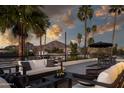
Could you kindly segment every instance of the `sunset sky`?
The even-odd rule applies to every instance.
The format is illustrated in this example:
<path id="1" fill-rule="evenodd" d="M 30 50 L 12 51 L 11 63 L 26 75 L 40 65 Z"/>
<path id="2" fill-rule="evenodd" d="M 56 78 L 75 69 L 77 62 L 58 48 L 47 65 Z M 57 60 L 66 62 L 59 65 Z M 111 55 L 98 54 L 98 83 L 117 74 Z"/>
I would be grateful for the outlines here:
<path id="1" fill-rule="evenodd" d="M 51 28 L 48 32 L 48 35 L 49 37 L 59 39 L 59 40 L 64 42 L 64 33 L 66 30 L 67 34 L 68 44 L 71 40 L 75 41 L 76 39 L 77 33 L 83 33 L 84 35 L 84 23 L 83 23 L 77 18 L 77 14 L 78 8 L 80 6 L 45 6 L 46 12 L 50 18 L 51 19 L 51 23 L 53 24 Z M 99 41 L 111 42 L 111 38 L 113 29 L 113 15 L 112 15 L 108 13 L 109 6 L 94 6 L 96 5 L 92 6 L 94 10 L 94 15 L 91 21 L 88 22 L 88 26 L 90 27 L 95 24 L 98 26 L 97 33 L 95 33 L 95 40 L 96 42 Z M 123 14 L 119 16 L 118 15 L 117 22 L 116 41 L 114 42 L 117 42 L 119 46 L 123 47 L 124 45 L 124 33 L 123 29 L 124 29 L 123 25 L 124 21 L 124 14 Z M 55 29 L 57 30 L 52 30 Z M 83 46 L 83 41 L 82 44 Z"/>
<path id="2" fill-rule="evenodd" d="M 77 13 L 78 9 L 80 6 L 60 5 L 61 6 L 57 5 L 56 6 L 52 5 L 45 5 L 43 11 L 48 15 L 50 19 L 51 25 L 49 29 L 47 29 L 47 42 L 53 41 L 54 40 L 58 40 L 64 42 L 64 33 L 66 30 L 67 34 L 67 42 L 69 43 L 71 41 L 76 42 L 76 37 L 78 33 L 82 33 L 84 36 L 84 23 L 80 21 L 77 17 Z M 88 26 L 91 27 L 92 27 L 94 24 L 98 26 L 97 31 L 94 38 L 95 40 L 95 42 L 100 41 L 111 42 L 112 37 L 113 25 L 113 15 L 109 14 L 108 12 L 109 6 L 96 6 L 94 5 L 92 6 L 94 10 L 94 15 L 91 21 L 88 21 Z M 124 30 L 123 32 L 124 26 L 124 14 L 123 14 L 117 17 L 116 41 L 115 42 L 121 47 L 123 47 L 124 45 Z M 5 33 L 7 34 L 4 36 L 5 35 L 0 36 L 0 42 L 1 46 L 5 46 L 10 44 L 9 40 L 11 38 L 7 36 L 10 36 L 11 33 Z M 36 39 L 33 35 L 32 39 L 28 39 L 37 46 L 39 43 L 39 39 Z M 12 36 L 11 39 L 15 45 L 16 40 L 15 42 Z M 83 47 L 83 37 L 82 40 L 82 44 L 81 44 Z M 5 36 L 7 37 L 6 39 Z"/>

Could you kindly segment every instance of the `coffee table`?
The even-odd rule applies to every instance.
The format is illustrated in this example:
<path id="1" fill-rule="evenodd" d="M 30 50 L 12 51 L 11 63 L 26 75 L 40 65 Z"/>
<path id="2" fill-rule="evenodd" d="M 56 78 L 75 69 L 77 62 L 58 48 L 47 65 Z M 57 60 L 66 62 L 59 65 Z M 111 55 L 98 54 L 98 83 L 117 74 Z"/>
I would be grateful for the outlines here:
<path id="1" fill-rule="evenodd" d="M 55 88 L 57 88 L 60 83 L 66 81 L 67 79 L 68 87 L 69 88 L 73 87 L 72 86 L 72 81 L 73 77 L 71 73 L 67 72 L 64 72 L 67 74 L 63 77 L 55 77 L 55 74 L 44 77 L 43 78 L 51 82 L 52 86 Z"/>

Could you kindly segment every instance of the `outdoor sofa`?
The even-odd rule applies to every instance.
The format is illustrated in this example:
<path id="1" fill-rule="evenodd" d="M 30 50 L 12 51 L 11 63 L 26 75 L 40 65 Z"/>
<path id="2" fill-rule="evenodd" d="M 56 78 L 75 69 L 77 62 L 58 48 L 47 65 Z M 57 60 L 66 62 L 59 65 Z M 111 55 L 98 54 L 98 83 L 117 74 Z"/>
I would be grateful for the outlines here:
<path id="1" fill-rule="evenodd" d="M 124 62 L 119 62 L 121 63 L 118 63 L 105 70 L 99 74 L 97 79 L 95 80 L 89 80 L 85 78 L 85 80 L 82 76 L 81 78 L 81 75 L 76 74 L 72 75 L 76 78 L 79 83 L 77 83 L 77 84 L 73 86 L 73 88 L 77 88 L 92 87 L 90 86 L 97 88 L 119 88 L 124 87 Z"/>
<path id="2" fill-rule="evenodd" d="M 21 67 L 19 69 L 19 73 L 20 71 L 23 75 L 27 75 L 29 78 L 29 79 L 33 80 L 31 79 L 35 79 L 40 78 L 49 74 L 50 74 L 54 73 L 58 70 L 62 68 L 59 66 L 53 66 L 55 65 L 51 66 L 48 66 L 48 60 L 46 59 L 42 59 L 40 60 L 33 60 L 23 61 L 19 61 L 18 63 Z"/>

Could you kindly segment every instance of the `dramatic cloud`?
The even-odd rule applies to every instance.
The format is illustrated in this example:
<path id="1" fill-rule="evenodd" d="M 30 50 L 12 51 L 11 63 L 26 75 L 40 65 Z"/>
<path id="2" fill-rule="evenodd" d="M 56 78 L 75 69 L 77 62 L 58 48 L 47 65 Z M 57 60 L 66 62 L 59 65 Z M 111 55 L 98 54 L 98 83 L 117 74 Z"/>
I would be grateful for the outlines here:
<path id="1" fill-rule="evenodd" d="M 64 28 L 67 28 L 65 27 L 69 28 L 73 28 L 75 25 L 75 19 L 72 13 L 72 8 L 75 6 L 69 5 L 48 5 L 44 7 L 44 12 L 49 16 L 52 23 L 57 24 Z"/>
<path id="2" fill-rule="evenodd" d="M 49 17 L 54 17 L 63 15 L 66 11 L 67 13 L 67 10 L 72 8 L 74 6 L 70 5 L 45 5 L 44 8 L 44 10 Z"/>
<path id="3" fill-rule="evenodd" d="M 66 14 L 62 17 L 63 24 L 67 26 L 69 28 L 73 28 L 75 25 L 75 20 L 73 16 L 72 15 L 72 10 L 68 10 Z"/>
<path id="4" fill-rule="evenodd" d="M 105 23 L 100 25 L 97 25 L 97 30 L 94 34 L 94 35 L 103 34 L 106 32 L 108 32 L 113 31 L 113 27 L 114 25 L 113 21 L 113 17 L 111 16 L 112 19 L 110 20 L 106 20 L 109 21 Z M 118 16 L 117 17 L 116 27 L 116 31 L 120 31 L 118 30 L 120 29 L 123 24 L 124 26 L 124 15 L 122 12 L 122 15 Z M 92 37 L 93 35 L 92 31 L 91 33 L 89 33 L 88 37 Z"/>
<path id="5" fill-rule="evenodd" d="M 51 26 L 47 31 L 47 37 L 52 40 L 54 40 L 59 39 L 59 38 L 61 35 L 62 29 L 59 25 L 55 24 Z"/>
<path id="6" fill-rule="evenodd" d="M 17 45 L 18 44 L 18 40 L 14 38 L 14 37 L 10 29 L 6 29 L 5 33 L 4 34 L 0 33 L 0 46 L 3 47 L 10 45 Z"/>
<path id="7" fill-rule="evenodd" d="M 105 17 L 103 16 L 108 15 L 109 6 L 105 5 L 101 6 L 101 8 L 97 10 L 96 9 L 95 16 L 98 17 Z"/>
<path id="8" fill-rule="evenodd" d="M 104 34 L 106 32 L 114 31 L 113 30 L 113 24 L 112 23 L 108 23 L 104 25 L 100 25 L 97 27 L 97 31 L 94 33 L 90 32 L 92 33 L 89 33 L 88 38 L 93 37 L 93 35 Z M 120 27 L 120 25 L 116 25 L 116 30 L 117 32 Z"/>

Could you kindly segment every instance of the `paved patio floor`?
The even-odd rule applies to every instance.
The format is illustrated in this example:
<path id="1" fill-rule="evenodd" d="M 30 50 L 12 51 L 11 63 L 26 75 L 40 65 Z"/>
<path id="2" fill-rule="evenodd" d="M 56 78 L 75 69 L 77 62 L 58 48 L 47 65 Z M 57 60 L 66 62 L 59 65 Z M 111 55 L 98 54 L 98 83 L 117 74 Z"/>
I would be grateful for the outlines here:
<path id="1" fill-rule="evenodd" d="M 81 74 L 85 74 L 86 72 L 86 70 L 87 66 L 92 65 L 98 63 L 95 61 L 91 61 L 93 62 L 86 62 L 72 65 L 64 67 L 67 69 L 64 71 L 75 73 Z"/>

